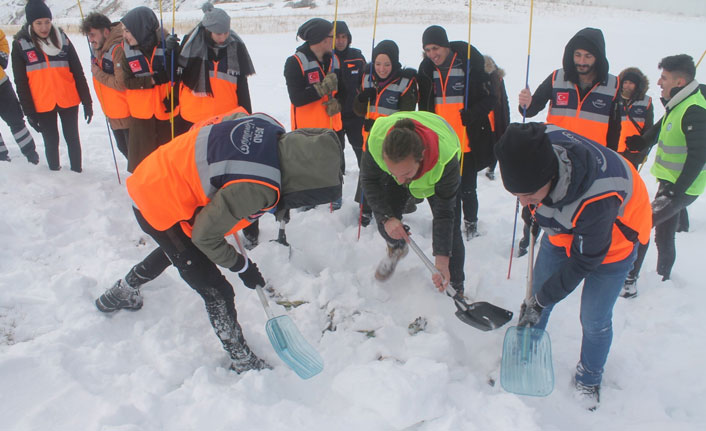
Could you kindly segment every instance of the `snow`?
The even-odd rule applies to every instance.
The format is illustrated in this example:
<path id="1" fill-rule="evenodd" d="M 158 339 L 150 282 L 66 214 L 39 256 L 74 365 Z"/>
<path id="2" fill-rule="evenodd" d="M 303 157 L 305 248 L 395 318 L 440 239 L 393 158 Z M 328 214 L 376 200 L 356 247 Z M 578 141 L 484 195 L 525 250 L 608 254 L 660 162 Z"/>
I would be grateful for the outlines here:
<path id="1" fill-rule="evenodd" d="M 502 343 L 506 327 L 483 333 L 457 320 L 453 301 L 433 290 L 426 267 L 411 253 L 400 264 L 394 278 L 383 284 L 374 280 L 373 270 L 384 253 L 384 243 L 373 227 L 364 228 L 357 242 L 357 209 L 353 197 L 358 172 L 353 153 L 348 147 L 343 209 L 332 214 L 324 206 L 305 213 L 294 212 L 286 231 L 293 253 L 269 239 L 276 238 L 278 225 L 269 215 L 261 221 L 261 244 L 250 254 L 265 276 L 286 298 L 307 302 L 288 311 L 275 304 L 276 315 L 287 312 L 326 361 L 323 373 L 305 382 L 284 366 L 270 346 L 265 331 L 266 317 L 255 293 L 245 288 L 234 274 L 224 271 L 235 288 L 238 314 L 250 347 L 275 369 L 238 375 L 227 370 L 228 360 L 209 323 L 201 300 L 171 268 L 143 288 L 145 306 L 137 312 L 99 313 L 92 301 L 153 249 L 155 243 L 136 226 L 124 185 L 118 185 L 103 115 L 99 111 L 90 126 L 80 120 L 85 172 L 71 173 L 62 143 L 62 171 L 50 172 L 42 155 L 39 166 L 26 164 L 3 121 L 0 127 L 14 161 L 0 164 L 0 363 L 0 428 L 16 430 L 270 430 L 648 430 L 700 430 L 706 428 L 703 325 L 706 294 L 701 281 L 702 246 L 706 238 L 706 200 L 700 199 L 690 206 L 691 232 L 677 234 L 679 255 L 670 281 L 662 283 L 655 271 L 656 247 L 650 247 L 639 283 L 639 296 L 632 300 L 619 299 L 614 311 L 614 340 L 604 376 L 601 407 L 595 412 L 584 411 L 574 399 L 570 384 L 579 353 L 578 292 L 571 295 L 554 310 L 548 328 L 553 344 L 556 388 L 548 398 L 523 397 L 504 392 L 497 383 Z M 638 66 L 651 78 L 650 96 L 659 97 L 657 62 L 664 56 L 685 52 L 698 59 L 704 47 L 702 19 L 637 11 L 626 20 L 622 10 L 582 7 L 578 9 L 541 4 L 535 8 L 529 83 L 533 89 L 560 64 L 564 44 L 579 29 L 587 25 L 604 29 L 613 74 L 628 66 Z M 524 293 L 527 257 L 513 259 L 512 277 L 506 281 L 515 199 L 496 182 L 479 175 L 480 236 L 466 244 L 466 292 L 473 301 L 487 301 L 518 313 Z M 516 6 L 499 12 L 482 3 L 471 30 L 474 44 L 507 71 L 506 83 L 513 106 L 524 82 L 527 57 L 527 10 Z M 254 108 L 289 124 L 289 105 L 281 68 L 298 43 L 293 32 L 275 33 L 243 33 L 258 73 L 250 80 Z M 407 24 L 378 22 L 375 40 L 394 39 L 400 46 L 402 63 L 415 68 L 421 59 L 420 35 L 427 24 Z M 426 203 L 405 219 L 422 249 L 431 254 L 431 217 Z M 371 12 L 367 23 L 351 25 L 355 45 L 369 55 L 373 32 Z M 446 27 L 452 40 L 468 37 L 463 17 Z M 420 315 L 429 320 L 426 330 L 411 336 L 406 327 Z M 70 35 L 88 69 L 88 47 L 79 34 Z M 657 186 L 647 167 L 641 173 L 652 196 Z M 118 153 L 119 170 L 124 184 L 126 162 Z M 426 2 L 412 2 L 409 9 L 429 8 Z M 329 6 L 312 10 L 325 16 L 333 11 Z M 696 78 L 706 83 L 706 70 L 702 65 Z M 656 119 L 664 112 L 657 102 Z M 513 108 L 514 121 L 522 120 Z"/>

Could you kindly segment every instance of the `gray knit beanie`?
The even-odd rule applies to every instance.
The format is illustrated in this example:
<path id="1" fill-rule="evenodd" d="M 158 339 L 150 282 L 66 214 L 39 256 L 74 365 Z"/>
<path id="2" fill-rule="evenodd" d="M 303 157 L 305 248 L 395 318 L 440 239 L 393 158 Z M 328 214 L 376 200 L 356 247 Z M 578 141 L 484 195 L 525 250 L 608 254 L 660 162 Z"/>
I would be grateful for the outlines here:
<path id="1" fill-rule="evenodd" d="M 230 32 L 230 16 L 222 9 L 218 8 L 214 8 L 213 4 L 208 2 L 203 4 L 202 9 L 204 16 L 201 22 L 202 26 L 212 33 L 216 33 L 221 34 Z"/>

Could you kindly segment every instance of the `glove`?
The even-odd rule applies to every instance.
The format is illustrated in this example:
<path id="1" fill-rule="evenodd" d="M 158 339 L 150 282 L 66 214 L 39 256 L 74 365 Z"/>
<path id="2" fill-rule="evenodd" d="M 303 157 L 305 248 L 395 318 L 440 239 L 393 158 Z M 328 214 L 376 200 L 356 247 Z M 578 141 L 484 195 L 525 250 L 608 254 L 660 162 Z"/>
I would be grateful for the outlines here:
<path id="1" fill-rule="evenodd" d="M 163 84 L 168 83 L 170 82 L 170 78 L 169 73 L 165 70 L 160 70 L 156 72 L 155 71 L 152 77 L 155 84 L 155 85 L 159 85 Z"/>
<path id="2" fill-rule="evenodd" d="M 87 124 L 90 124 L 93 116 L 93 112 L 92 105 L 83 105 L 84 119 L 86 120 Z"/>
<path id="3" fill-rule="evenodd" d="M 337 76 L 334 72 L 330 72 L 321 82 L 313 84 L 316 90 L 318 95 L 321 97 L 332 93 L 338 89 L 338 83 Z"/>
<path id="4" fill-rule="evenodd" d="M 470 127 L 473 123 L 474 124 L 476 120 L 476 115 L 470 110 L 462 109 L 459 111 L 460 115 L 462 124 L 466 127 Z"/>
<path id="5" fill-rule="evenodd" d="M 341 105 L 339 101 L 335 98 L 332 98 L 322 104 L 326 107 L 326 112 L 329 117 L 331 117 L 341 112 Z"/>
<path id="6" fill-rule="evenodd" d="M 165 40 L 165 49 L 168 51 L 175 51 L 179 46 L 180 39 L 179 38 L 176 34 L 170 34 Z"/>
<path id="7" fill-rule="evenodd" d="M 375 119 L 372 119 L 368 118 L 363 120 L 363 127 L 366 132 L 370 132 L 375 122 Z"/>
<path id="8" fill-rule="evenodd" d="M 266 283 L 256 264 L 242 255 L 238 255 L 236 262 L 230 269 L 231 271 L 236 272 L 243 282 L 245 286 L 251 289 L 255 289 L 257 285 L 264 287 Z"/>
<path id="9" fill-rule="evenodd" d="M 39 133 L 43 133 L 41 127 L 37 118 L 32 115 L 27 115 L 26 117 L 28 122 L 33 129 Z"/>
<path id="10" fill-rule="evenodd" d="M 534 295 L 522 303 L 518 325 L 519 326 L 527 326 L 531 327 L 535 325 L 540 320 L 542 312 L 544 308 L 537 300 L 535 295 Z"/>
<path id="11" fill-rule="evenodd" d="M 166 94 L 168 95 L 163 99 L 163 104 L 165 108 L 165 112 L 169 113 L 172 109 L 171 99 L 170 98 L 170 94 Z M 175 88 L 173 92 L 173 98 L 174 102 L 173 105 L 175 110 L 179 103 L 179 93 L 176 88 Z"/>
<path id="12" fill-rule="evenodd" d="M 626 138 L 625 142 L 628 149 L 632 152 L 640 152 L 644 150 L 648 145 L 648 144 L 642 136 L 638 135 L 633 135 Z"/>
<path id="13" fill-rule="evenodd" d="M 374 104 L 377 98 L 377 91 L 375 88 L 371 87 L 372 88 L 367 88 L 361 92 L 358 96 L 358 100 L 362 103 L 366 104 L 369 100 L 371 104 Z"/>
<path id="14" fill-rule="evenodd" d="M 526 225 L 531 226 L 534 222 L 531 211 L 534 210 L 535 206 L 534 205 L 530 205 L 528 206 L 524 206 L 522 209 L 521 215 L 522 219 Z"/>
<path id="15" fill-rule="evenodd" d="M 0 52 L 0 66 L 2 69 L 6 69 L 8 65 L 9 58 L 7 53 L 3 52 Z"/>

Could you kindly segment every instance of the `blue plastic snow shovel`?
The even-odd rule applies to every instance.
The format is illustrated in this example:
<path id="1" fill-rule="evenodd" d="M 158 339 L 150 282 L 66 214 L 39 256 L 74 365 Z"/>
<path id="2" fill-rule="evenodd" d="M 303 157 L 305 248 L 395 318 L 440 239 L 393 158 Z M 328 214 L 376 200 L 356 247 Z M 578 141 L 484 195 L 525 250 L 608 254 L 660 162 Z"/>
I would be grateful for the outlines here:
<path id="1" fill-rule="evenodd" d="M 261 302 L 265 310 L 268 320 L 266 324 L 266 331 L 270 341 L 274 349 L 282 361 L 298 375 L 303 379 L 311 378 L 322 371 L 324 366 L 323 360 L 319 354 L 303 337 L 290 317 L 285 315 L 274 317 L 262 288 L 258 285 L 256 289 Z"/>
<path id="2" fill-rule="evenodd" d="M 502 387 L 508 392 L 522 395 L 537 396 L 547 396 L 553 391 L 554 383 L 554 377 L 552 360 L 551 343 L 548 333 L 541 329 L 525 326 L 513 326 L 506 331 L 503 347 L 500 378 Z M 530 241 L 526 298 L 531 297 L 534 257 L 535 235 L 532 235 Z"/>

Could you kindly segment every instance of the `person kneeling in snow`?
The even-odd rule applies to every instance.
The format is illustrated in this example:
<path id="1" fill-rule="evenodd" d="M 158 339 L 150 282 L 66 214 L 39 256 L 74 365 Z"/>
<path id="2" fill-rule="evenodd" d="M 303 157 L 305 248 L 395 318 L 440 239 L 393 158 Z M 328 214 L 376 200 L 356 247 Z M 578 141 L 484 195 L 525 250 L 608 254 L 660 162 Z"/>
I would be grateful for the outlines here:
<path id="1" fill-rule="evenodd" d="M 511 124 L 496 146 L 496 154 L 500 167 L 504 188 L 519 198 L 521 205 L 535 205 L 534 219 L 545 232 L 535 265 L 532 283 L 532 296 L 523 303 L 518 325 L 544 329 L 554 305 L 565 298 L 584 280 L 580 312 L 583 335 L 581 353 L 575 376 L 575 383 L 579 396 L 585 399 L 591 411 L 599 404 L 599 390 L 603 372 L 612 340 L 612 310 L 637 253 L 636 243 L 648 243 L 651 226 L 651 209 L 646 187 L 634 167 L 621 156 L 600 144 L 557 126 L 538 123 L 518 124 Z"/>
<path id="2" fill-rule="evenodd" d="M 376 219 L 379 231 L 387 243 L 387 256 L 378 266 L 375 276 L 379 281 L 386 281 L 392 275 L 399 260 L 407 254 L 408 248 L 405 239 L 405 227 L 401 221 L 403 211 L 410 196 L 421 199 L 428 198 L 433 216 L 433 253 L 436 257 L 435 264 L 442 276 L 433 275 L 433 283 L 443 292 L 450 282 L 457 294 L 463 296 L 465 250 L 460 229 L 460 143 L 451 126 L 440 116 L 427 112 L 410 112 L 402 111 L 376 120 L 370 132 L 361 165 L 361 181 L 364 193 Z"/>
<path id="3" fill-rule="evenodd" d="M 223 346 L 232 359 L 231 369 L 239 373 L 269 366 L 248 348 L 237 320 L 233 288 L 215 265 L 219 265 L 239 274 L 245 286 L 253 289 L 266 283 L 256 264 L 229 245 L 224 237 L 237 232 L 268 211 L 284 211 L 301 206 L 327 203 L 341 196 L 342 176 L 339 168 L 341 155 L 340 144 L 333 130 L 309 129 L 287 133 L 277 121 L 264 114 L 251 115 L 235 114 L 236 119 L 226 119 L 218 124 L 196 127 L 156 150 L 141 162 L 126 183 L 128 192 L 134 203 L 134 213 L 141 228 L 155 240 L 159 247 L 95 301 L 102 312 L 141 308 L 143 303 L 138 287 L 160 274 L 167 259 L 177 268 L 182 278 L 203 297 L 210 321 Z"/>

